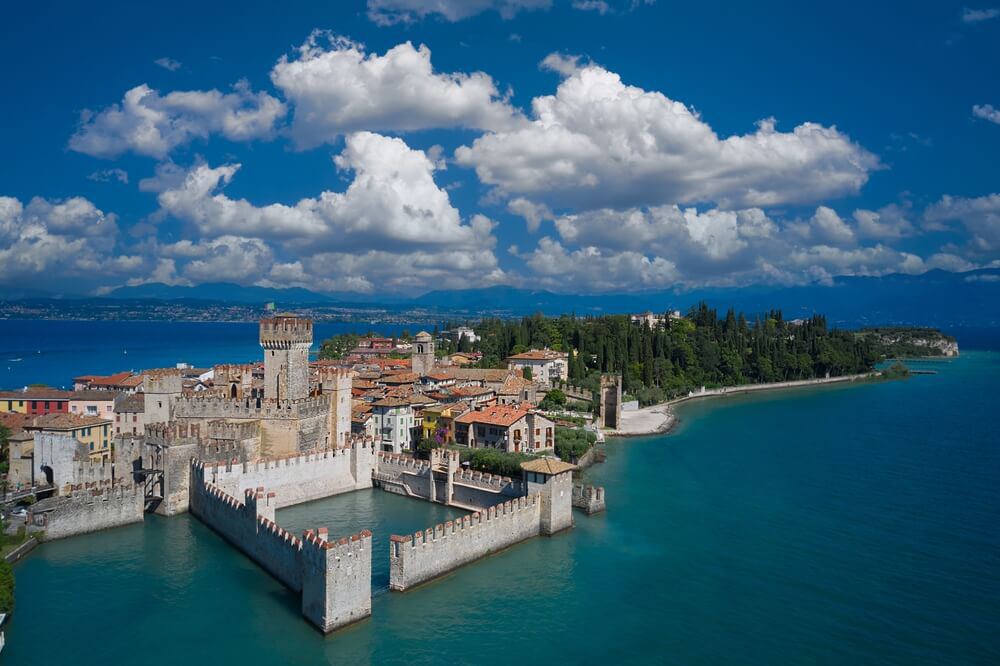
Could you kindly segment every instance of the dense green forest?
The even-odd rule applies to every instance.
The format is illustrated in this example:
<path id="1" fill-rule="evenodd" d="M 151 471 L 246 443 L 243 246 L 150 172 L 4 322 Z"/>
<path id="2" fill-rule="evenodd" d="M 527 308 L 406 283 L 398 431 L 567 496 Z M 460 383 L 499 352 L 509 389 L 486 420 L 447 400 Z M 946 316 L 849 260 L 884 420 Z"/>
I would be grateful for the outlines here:
<path id="1" fill-rule="evenodd" d="M 624 390 L 643 404 L 652 404 L 702 386 L 708 387 L 793 380 L 866 372 L 872 369 L 881 352 L 877 344 L 868 338 L 828 327 L 822 315 L 794 322 L 786 321 L 777 309 L 751 320 L 730 310 L 721 318 L 717 312 L 703 304 L 693 307 L 685 318 L 667 320 L 663 326 L 635 325 L 628 316 L 572 317 L 551 318 L 537 315 L 518 320 L 484 320 L 475 326 L 482 339 L 473 346 L 484 354 L 481 364 L 485 367 L 502 367 L 507 356 L 533 348 L 545 347 L 567 352 L 571 384 L 594 388 L 601 372 L 622 374 Z"/>

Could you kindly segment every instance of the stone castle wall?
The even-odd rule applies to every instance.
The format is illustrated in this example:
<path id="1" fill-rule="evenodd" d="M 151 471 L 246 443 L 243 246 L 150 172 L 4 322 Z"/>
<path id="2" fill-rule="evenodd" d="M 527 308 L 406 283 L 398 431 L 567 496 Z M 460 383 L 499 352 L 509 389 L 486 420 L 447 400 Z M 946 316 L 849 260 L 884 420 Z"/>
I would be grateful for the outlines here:
<path id="1" fill-rule="evenodd" d="M 33 507 L 29 516 L 29 522 L 44 528 L 46 540 L 63 538 L 144 521 L 144 495 L 141 487 L 122 484 L 95 484 L 103 487 L 84 488 L 76 486 L 66 494 L 41 502 Z"/>
<path id="2" fill-rule="evenodd" d="M 467 470 L 459 470 L 452 473 L 451 494 L 448 498 L 448 485 L 440 479 L 434 483 L 432 492 L 432 467 L 429 462 L 398 454 L 379 452 L 377 460 L 376 479 L 380 487 L 390 492 L 473 509 L 483 509 L 527 494 L 527 487 L 521 482 L 505 477 Z"/>
<path id="3" fill-rule="evenodd" d="M 191 473 L 192 482 L 191 507 L 194 514 L 288 587 L 301 594 L 301 611 L 305 617 L 325 633 L 369 616 L 371 612 L 371 533 L 366 530 L 333 543 L 328 541 L 326 529 L 306 531 L 300 539 L 278 526 L 273 519 L 278 502 L 276 493 L 266 491 L 262 488 L 246 489 L 242 503 L 208 480 L 211 469 L 200 462 L 193 462 Z"/>
<path id="4" fill-rule="evenodd" d="M 109 482 L 113 480 L 113 469 L 111 464 L 103 462 L 91 462 L 87 446 L 68 434 L 35 432 L 32 462 L 34 477 L 38 483 L 46 483 L 51 469 L 52 485 L 59 488 L 69 484 L 73 485 L 92 482 Z"/>
<path id="5" fill-rule="evenodd" d="M 204 419 L 267 420 L 292 420 L 321 415 L 325 416 L 330 409 L 329 396 L 319 395 L 300 400 L 260 401 L 252 399 L 234 400 L 221 396 L 192 396 L 184 395 L 175 399 L 173 408 L 175 418 Z"/>
<path id="6" fill-rule="evenodd" d="M 539 534 L 541 505 L 541 497 L 535 495 L 505 502 L 454 521 L 449 521 L 412 536 L 390 536 L 390 589 L 402 591 L 446 573 L 460 566 Z"/>
<path id="7" fill-rule="evenodd" d="M 233 496 L 240 496 L 248 489 L 263 486 L 276 492 L 280 508 L 372 486 L 372 473 L 375 466 L 375 456 L 374 445 L 368 442 L 355 442 L 350 448 L 320 450 L 316 452 L 266 459 L 250 463 L 204 463 L 204 471 L 207 481 Z"/>

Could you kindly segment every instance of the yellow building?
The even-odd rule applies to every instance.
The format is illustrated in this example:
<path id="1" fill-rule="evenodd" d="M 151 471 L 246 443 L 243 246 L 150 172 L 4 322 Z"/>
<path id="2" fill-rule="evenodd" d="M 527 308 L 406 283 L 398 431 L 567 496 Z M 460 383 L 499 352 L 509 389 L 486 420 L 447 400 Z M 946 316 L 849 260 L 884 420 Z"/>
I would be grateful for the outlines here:
<path id="1" fill-rule="evenodd" d="M 68 435 L 80 442 L 89 455 L 92 461 L 110 460 L 111 456 L 112 421 L 101 417 L 61 413 L 42 415 L 34 418 L 24 426 L 26 431 L 33 432 L 53 433 Z"/>
<path id="2" fill-rule="evenodd" d="M 454 443 L 455 439 L 454 419 L 470 410 L 469 404 L 462 402 L 452 404 L 431 406 L 422 410 L 423 423 L 421 435 L 423 439 L 435 439 L 439 433 L 445 443 Z"/>

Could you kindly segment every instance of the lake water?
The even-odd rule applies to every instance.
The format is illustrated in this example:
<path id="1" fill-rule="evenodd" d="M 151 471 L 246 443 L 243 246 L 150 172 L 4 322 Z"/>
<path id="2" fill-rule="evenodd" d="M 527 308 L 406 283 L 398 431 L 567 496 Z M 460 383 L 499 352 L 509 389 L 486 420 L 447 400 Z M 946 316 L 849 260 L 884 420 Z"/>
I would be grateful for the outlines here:
<path id="1" fill-rule="evenodd" d="M 72 378 L 84 374 L 111 374 L 122 371 L 174 366 L 181 361 L 196 367 L 209 367 L 218 363 L 235 363 L 262 360 L 263 354 L 258 342 L 258 323 L 249 322 L 0 320 L 0 388 L 19 388 L 31 383 L 40 383 L 52 386 L 72 386 Z M 414 335 L 422 325 L 389 325 L 323 321 L 314 324 L 314 351 L 325 338 L 338 333 L 362 333 L 373 331 L 383 335 L 399 334 L 404 328 Z"/>
<path id="2" fill-rule="evenodd" d="M 677 430 L 669 435 L 611 441 L 606 462 L 587 471 L 588 480 L 606 486 L 608 512 L 591 518 L 576 512 L 574 530 L 530 540 L 405 594 L 387 592 L 388 534 L 416 531 L 447 518 L 449 509 L 378 491 L 363 491 L 282 510 L 277 521 L 290 529 L 327 526 L 333 536 L 368 528 L 375 532 L 373 617 L 325 638 L 299 617 L 298 598 L 190 516 L 148 519 L 145 524 L 44 544 L 17 566 L 17 611 L 6 628 L 7 644 L 0 661 L 12 664 L 409 664 L 859 664 L 1000 664 L 1000 445 L 996 433 L 1000 352 L 967 352 L 957 360 L 912 364 L 939 372 L 902 381 L 723 398 L 684 405 Z"/>

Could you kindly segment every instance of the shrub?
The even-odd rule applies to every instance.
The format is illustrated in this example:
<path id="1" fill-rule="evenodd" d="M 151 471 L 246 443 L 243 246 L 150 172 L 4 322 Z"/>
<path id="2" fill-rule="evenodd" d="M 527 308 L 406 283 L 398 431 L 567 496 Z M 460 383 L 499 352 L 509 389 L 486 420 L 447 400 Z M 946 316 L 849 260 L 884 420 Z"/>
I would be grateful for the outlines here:
<path id="1" fill-rule="evenodd" d="M 0 557 L 0 612 L 11 614 L 14 609 L 15 580 L 13 570 L 10 564 L 5 560 Z"/>

